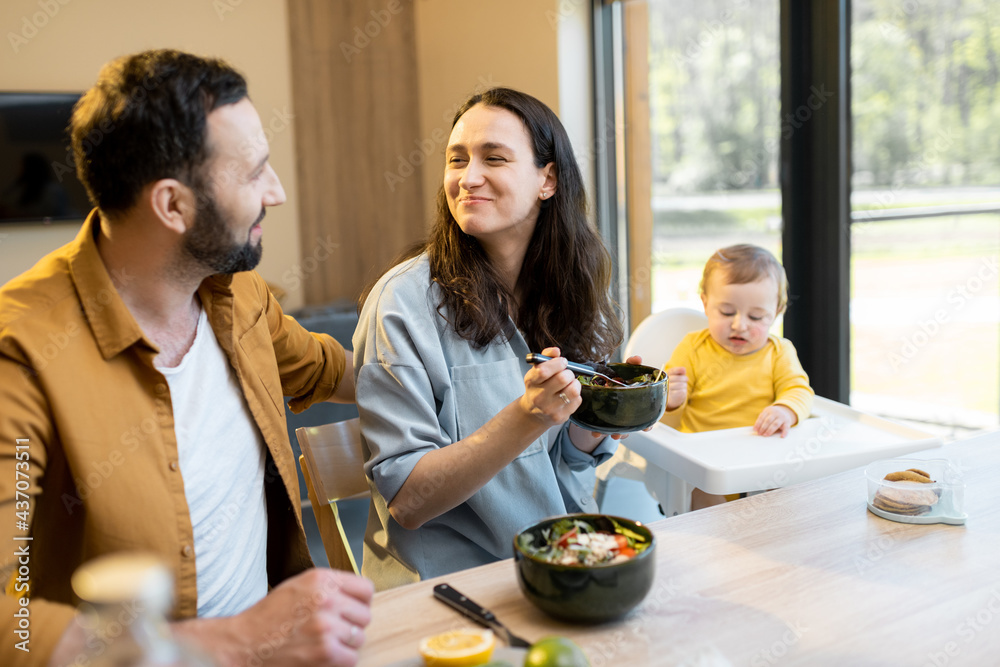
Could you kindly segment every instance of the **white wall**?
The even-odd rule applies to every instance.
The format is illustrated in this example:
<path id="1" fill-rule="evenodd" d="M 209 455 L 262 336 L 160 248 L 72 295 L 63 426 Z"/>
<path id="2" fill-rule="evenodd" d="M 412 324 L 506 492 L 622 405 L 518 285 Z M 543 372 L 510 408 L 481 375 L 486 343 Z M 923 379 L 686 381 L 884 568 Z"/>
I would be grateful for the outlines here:
<path id="1" fill-rule="evenodd" d="M 267 280 L 290 291 L 284 305 L 290 309 L 302 305 L 302 291 L 282 284 L 281 277 L 296 262 L 300 254 L 296 196 L 294 139 L 291 125 L 280 120 L 293 112 L 291 101 L 288 25 L 284 0 L 176 0 L 153 2 L 134 0 L 2 0 L 0 8 L 0 90 L 81 92 L 93 85 L 101 65 L 117 56 L 150 48 L 175 48 L 226 59 L 247 77 L 250 93 L 266 129 L 272 121 L 271 162 L 283 183 L 289 201 L 285 205 L 271 210 L 265 222 L 265 250 L 259 270 Z M 57 223 L 50 225 L 0 225 L 0 285 L 30 267 L 40 257 L 75 237 L 80 223 Z"/>

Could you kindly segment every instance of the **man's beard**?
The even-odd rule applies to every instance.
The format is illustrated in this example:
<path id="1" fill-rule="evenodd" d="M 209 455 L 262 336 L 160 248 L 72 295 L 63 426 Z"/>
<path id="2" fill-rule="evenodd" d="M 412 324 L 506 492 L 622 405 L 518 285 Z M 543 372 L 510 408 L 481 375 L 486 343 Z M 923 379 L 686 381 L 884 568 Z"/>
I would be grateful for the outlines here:
<path id="1" fill-rule="evenodd" d="M 254 269 L 260 261 L 262 254 L 262 243 L 253 245 L 248 238 L 245 243 L 241 244 L 230 241 L 230 231 L 212 196 L 207 194 L 198 200 L 202 203 L 197 212 L 193 225 L 185 236 L 183 248 L 187 255 L 215 273 L 230 274 Z M 254 224 L 258 224 L 265 216 L 266 208 L 262 207 L 260 215 Z"/>

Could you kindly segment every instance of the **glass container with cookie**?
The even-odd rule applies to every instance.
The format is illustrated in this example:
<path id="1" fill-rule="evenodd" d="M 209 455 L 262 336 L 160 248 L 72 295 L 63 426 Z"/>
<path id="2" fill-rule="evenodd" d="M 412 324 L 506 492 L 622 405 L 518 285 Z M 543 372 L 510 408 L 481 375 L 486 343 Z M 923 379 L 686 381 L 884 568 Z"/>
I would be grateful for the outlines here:
<path id="1" fill-rule="evenodd" d="M 967 518 L 964 512 L 964 484 L 959 470 L 946 459 L 916 459 L 898 458 L 879 461 L 871 464 L 865 470 L 867 482 L 867 504 L 869 511 L 880 517 L 898 522 L 925 524 L 931 523 L 964 524 Z"/>

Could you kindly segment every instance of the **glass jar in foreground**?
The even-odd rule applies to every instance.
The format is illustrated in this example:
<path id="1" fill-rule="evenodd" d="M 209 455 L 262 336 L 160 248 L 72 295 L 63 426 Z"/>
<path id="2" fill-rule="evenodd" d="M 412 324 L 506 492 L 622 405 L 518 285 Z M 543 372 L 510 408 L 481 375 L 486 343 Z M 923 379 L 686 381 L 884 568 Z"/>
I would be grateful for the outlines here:
<path id="1" fill-rule="evenodd" d="M 173 601 L 173 578 L 167 567 L 157 558 L 147 554 L 123 552 L 100 557 L 79 567 L 72 577 L 72 588 L 81 601 L 78 622 L 83 626 L 87 635 L 85 648 L 72 664 L 94 667 L 211 667 L 211 661 L 188 647 L 182 645 L 172 636 L 167 620 Z"/>

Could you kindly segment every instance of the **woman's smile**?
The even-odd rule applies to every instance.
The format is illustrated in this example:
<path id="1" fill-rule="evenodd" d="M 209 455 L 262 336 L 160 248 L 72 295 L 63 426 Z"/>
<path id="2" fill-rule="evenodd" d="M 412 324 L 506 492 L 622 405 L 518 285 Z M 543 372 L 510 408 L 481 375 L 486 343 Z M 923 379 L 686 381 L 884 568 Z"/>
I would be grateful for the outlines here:
<path id="1" fill-rule="evenodd" d="M 490 202 L 492 200 L 488 198 L 480 196 L 467 195 L 459 198 L 459 204 L 468 206 L 471 205 L 476 205 Z"/>

